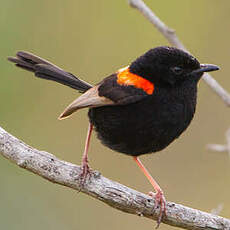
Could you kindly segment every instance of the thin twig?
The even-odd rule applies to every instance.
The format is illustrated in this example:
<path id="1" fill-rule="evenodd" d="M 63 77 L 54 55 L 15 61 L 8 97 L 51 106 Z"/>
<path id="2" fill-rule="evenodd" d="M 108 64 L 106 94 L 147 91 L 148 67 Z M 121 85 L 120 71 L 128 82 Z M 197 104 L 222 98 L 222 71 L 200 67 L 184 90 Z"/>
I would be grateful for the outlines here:
<path id="1" fill-rule="evenodd" d="M 230 157 L 230 130 L 229 128 L 226 132 L 225 136 L 226 136 L 227 145 L 227 149 L 229 157 Z"/>
<path id="2" fill-rule="evenodd" d="M 37 150 L 27 145 L 8 133 L 0 127 L 0 153 L 6 158 L 17 164 L 17 165 L 42 177 L 52 182 L 77 190 L 80 188 L 80 175 L 81 171 L 79 166 L 60 160 L 53 155 L 47 152 Z M 102 176 L 99 172 L 93 171 L 92 176 L 86 180 L 85 186 L 80 190 L 83 192 L 97 199 L 102 201 L 112 207 L 127 213 L 134 214 L 155 220 L 157 219 L 159 212 L 159 207 L 154 213 L 153 211 L 154 199 L 146 195 L 118 183 L 110 180 Z M 163 223 L 170 225 L 186 229 L 209 230 L 207 229 L 222 230 L 230 230 L 230 220 L 171 202 L 167 202 L 167 217 L 163 218 Z M 149 9 L 141 0 L 134 0 L 129 2 L 132 6 L 142 10 L 141 12 L 148 18 L 154 18 L 151 22 L 155 24 L 159 30 L 163 33 L 174 46 L 184 49 L 184 47 L 179 40 L 173 31 L 165 26 Z M 227 105 L 230 105 L 230 97 L 227 92 L 224 91 L 221 86 L 217 87 L 218 83 L 208 78 L 205 81 L 220 95 Z"/>
<path id="3" fill-rule="evenodd" d="M 27 145 L 10 134 L 0 127 L 0 152 L 3 156 L 19 166 L 40 176 L 52 182 L 77 190 L 79 190 L 81 181 L 80 176 L 81 170 L 79 166 L 60 160 L 53 155 L 47 152 L 35 149 Z M 159 213 L 159 208 L 153 213 L 154 200 L 153 198 L 118 183 L 110 180 L 104 177 L 97 171 L 93 171 L 92 176 L 86 180 L 85 186 L 81 190 L 82 192 L 102 201 L 112 207 L 127 213 L 133 214 L 156 220 Z M 230 230 L 230 220 L 194 209 L 170 202 L 167 202 L 167 217 L 164 218 L 162 222 L 166 224 L 186 229 L 207 230 Z"/>
<path id="4" fill-rule="evenodd" d="M 218 215 L 220 214 L 223 209 L 224 205 L 221 203 L 219 204 L 217 204 L 219 205 L 215 208 L 211 210 L 211 214 Z"/>
<path id="5" fill-rule="evenodd" d="M 129 4 L 134 8 L 140 11 L 153 25 L 157 28 L 159 32 L 163 34 L 170 44 L 178 48 L 186 51 L 189 52 L 182 43 L 177 36 L 174 30 L 166 26 L 153 12 L 142 0 L 129 0 Z M 208 85 L 224 102 L 227 106 L 230 106 L 230 94 L 213 78 L 212 78 L 210 74 L 206 73 L 205 73 L 202 78 Z"/>
<path id="6" fill-rule="evenodd" d="M 209 144 L 205 147 L 207 147 L 207 149 L 217 152 L 227 152 L 228 150 L 228 146 L 227 145 L 213 144 Z"/>
<path id="7" fill-rule="evenodd" d="M 207 148 L 210 150 L 218 152 L 228 152 L 228 154 L 230 159 L 230 127 L 226 132 L 225 136 L 226 138 L 226 143 L 225 145 L 215 144 L 209 144 L 208 143 Z"/>

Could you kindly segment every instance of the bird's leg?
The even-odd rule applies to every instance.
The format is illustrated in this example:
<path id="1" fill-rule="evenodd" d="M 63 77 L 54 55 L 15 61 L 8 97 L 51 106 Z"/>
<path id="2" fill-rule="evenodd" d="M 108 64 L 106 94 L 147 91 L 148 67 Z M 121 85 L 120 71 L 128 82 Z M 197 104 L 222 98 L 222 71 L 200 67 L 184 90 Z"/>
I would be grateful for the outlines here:
<path id="1" fill-rule="evenodd" d="M 88 164 L 88 153 L 90 140 L 93 128 L 93 126 L 90 122 L 89 125 L 86 139 L 84 152 L 82 157 L 82 161 L 81 168 L 82 171 L 80 175 L 81 179 L 81 187 L 83 187 L 86 180 L 87 176 L 90 172 L 90 168 Z"/>
<path id="2" fill-rule="evenodd" d="M 162 189 L 160 187 L 150 174 L 143 164 L 142 163 L 138 157 L 134 157 L 134 159 L 137 164 L 149 181 L 152 185 L 154 189 L 157 192 L 154 194 L 153 192 L 149 192 L 150 197 L 155 195 L 155 201 L 154 210 L 160 205 L 160 213 L 157 222 L 157 228 L 158 228 L 161 222 L 163 215 L 166 215 L 166 200 L 163 193 Z"/>

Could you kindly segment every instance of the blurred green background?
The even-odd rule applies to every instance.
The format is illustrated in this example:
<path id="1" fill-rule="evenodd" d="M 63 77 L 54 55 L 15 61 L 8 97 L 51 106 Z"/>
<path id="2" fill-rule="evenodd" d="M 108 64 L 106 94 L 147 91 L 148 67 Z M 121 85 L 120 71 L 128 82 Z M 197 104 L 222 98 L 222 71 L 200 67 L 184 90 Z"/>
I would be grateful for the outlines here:
<path id="1" fill-rule="evenodd" d="M 156 31 L 150 23 L 136 11 L 129 7 L 126 0 L 109 1 L 105 0 L 90 1 L 70 0 L 65 1 L 61 0 L 1 0 L 0 17 L 0 68 L 1 72 L 0 91 L 0 100 L 1 108 L 0 125 L 9 132 L 38 149 L 49 151 L 64 160 L 80 164 L 87 128 L 87 111 L 80 111 L 71 118 L 61 122 L 57 120 L 58 116 L 69 103 L 80 94 L 71 89 L 55 83 L 34 78 L 31 74 L 16 68 L 6 60 L 6 56 L 12 56 L 19 50 L 26 50 L 41 56 L 92 83 L 96 83 L 109 74 L 126 65 L 135 58 L 150 48 L 161 45 L 168 45 L 167 41 Z M 220 215 L 230 218 L 230 160 L 226 153 L 209 152 L 205 148 L 207 143 L 225 143 L 225 132 L 230 125 L 229 118 L 230 111 L 202 80 L 199 86 L 197 113 L 190 127 L 180 138 L 159 154 L 146 155 L 141 158 L 164 191 L 167 200 L 176 202 L 209 212 L 221 203 L 225 205 Z M 153 229 L 155 222 L 117 211 L 96 200 L 72 190 L 53 184 L 18 167 L 1 157 L 0 158 L 0 229 L 15 230 L 32 230 L 49 229 L 61 230 L 92 229 L 125 229 Z M 222 69 L 213 75 L 230 92 L 229 64 L 230 54 L 229 42 L 230 38 L 230 1 L 226 0 L 180 1 L 149 1 L 145 2 L 170 26 L 176 29 L 178 35 L 184 43 L 201 62 L 217 64 Z M 152 189 L 131 158 L 114 152 L 101 145 L 94 135 L 90 150 L 90 165 L 101 172 L 107 177 L 146 193 Z M 165 230 L 173 228 L 162 224 L 160 229 Z"/>

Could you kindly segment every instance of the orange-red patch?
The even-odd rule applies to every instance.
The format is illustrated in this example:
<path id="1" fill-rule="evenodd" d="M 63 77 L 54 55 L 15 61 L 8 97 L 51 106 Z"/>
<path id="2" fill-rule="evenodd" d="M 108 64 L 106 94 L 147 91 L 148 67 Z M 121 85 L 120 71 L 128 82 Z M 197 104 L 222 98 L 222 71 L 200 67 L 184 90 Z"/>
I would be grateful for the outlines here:
<path id="1" fill-rule="evenodd" d="M 145 91 L 149 95 L 153 93 L 154 89 L 154 84 L 149 81 L 146 79 L 130 72 L 128 67 L 125 68 L 121 69 L 120 69 L 117 74 L 117 83 L 121 85 L 131 85 L 137 88 L 139 88 Z"/>

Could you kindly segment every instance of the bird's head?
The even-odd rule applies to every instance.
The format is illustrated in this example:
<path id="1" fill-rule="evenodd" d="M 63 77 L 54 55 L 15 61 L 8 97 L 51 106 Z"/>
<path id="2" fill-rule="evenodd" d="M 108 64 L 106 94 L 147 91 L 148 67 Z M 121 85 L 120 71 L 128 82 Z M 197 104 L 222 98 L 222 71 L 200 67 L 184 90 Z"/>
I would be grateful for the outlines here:
<path id="1" fill-rule="evenodd" d="M 150 81 L 155 84 L 166 85 L 172 85 L 178 84 L 187 80 L 193 81 L 197 83 L 200 79 L 204 72 L 208 72 L 218 70 L 219 68 L 218 66 L 209 64 L 200 64 L 196 58 L 189 54 L 179 49 L 172 47 L 168 47 L 164 46 L 151 49 L 131 63 L 129 68 L 130 72 L 140 76 Z"/>

